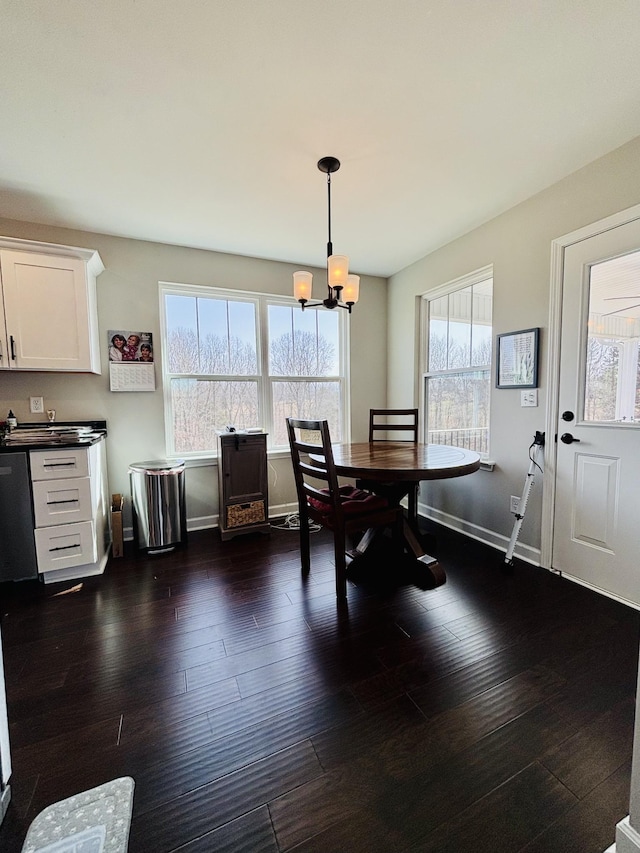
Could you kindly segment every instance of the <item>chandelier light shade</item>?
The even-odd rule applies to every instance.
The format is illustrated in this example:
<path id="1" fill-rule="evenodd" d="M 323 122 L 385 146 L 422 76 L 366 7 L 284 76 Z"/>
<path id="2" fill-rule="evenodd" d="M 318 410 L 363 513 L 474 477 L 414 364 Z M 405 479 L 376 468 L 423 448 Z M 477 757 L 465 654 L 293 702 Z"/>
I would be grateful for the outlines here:
<path id="1" fill-rule="evenodd" d="M 360 278 L 358 275 L 350 274 L 347 276 L 347 280 L 343 294 L 343 300 L 347 305 L 351 304 L 352 305 L 358 302 L 359 296 L 359 290 Z"/>
<path id="2" fill-rule="evenodd" d="M 343 289 L 345 287 L 348 275 L 348 257 L 343 255 L 330 255 L 327 260 L 328 274 L 328 283 L 329 287 L 335 290 L 337 288 Z"/>
<path id="3" fill-rule="evenodd" d="M 293 274 L 294 284 L 294 297 L 303 304 L 311 298 L 312 290 L 312 275 L 310 272 L 302 271 L 298 271 Z"/>
<path id="4" fill-rule="evenodd" d="M 302 309 L 308 308 L 324 307 L 328 309 L 339 307 L 347 309 L 350 314 L 353 305 L 357 303 L 359 296 L 359 276 L 349 274 L 348 269 L 349 260 L 347 256 L 333 254 L 333 250 L 331 234 L 331 174 L 337 171 L 340 167 L 340 162 L 334 157 L 324 157 L 318 161 L 317 166 L 320 171 L 327 174 L 328 220 L 327 263 L 327 297 L 321 301 L 311 302 L 312 290 L 312 274 L 306 271 L 297 271 L 293 273 L 294 297 L 301 305 Z"/>

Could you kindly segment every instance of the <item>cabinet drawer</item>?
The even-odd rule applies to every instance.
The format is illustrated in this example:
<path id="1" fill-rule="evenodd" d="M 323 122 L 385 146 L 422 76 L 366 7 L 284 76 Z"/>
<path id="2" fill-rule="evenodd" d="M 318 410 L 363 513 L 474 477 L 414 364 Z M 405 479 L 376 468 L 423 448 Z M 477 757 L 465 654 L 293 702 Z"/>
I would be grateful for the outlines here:
<path id="1" fill-rule="evenodd" d="M 96 540 L 93 522 L 86 521 L 77 523 L 36 529 L 35 534 L 38 569 L 40 573 L 92 563 L 97 560 Z"/>
<path id="2" fill-rule="evenodd" d="M 90 477 L 60 480 L 44 481 L 37 481 L 33 483 L 33 502 L 35 518 L 35 524 L 37 528 L 83 521 L 89 521 L 92 517 L 91 484 Z"/>
<path id="3" fill-rule="evenodd" d="M 75 477 L 86 477 L 90 475 L 89 454 L 87 448 L 72 448 L 47 451 L 30 451 L 31 481 L 48 480 Z"/>

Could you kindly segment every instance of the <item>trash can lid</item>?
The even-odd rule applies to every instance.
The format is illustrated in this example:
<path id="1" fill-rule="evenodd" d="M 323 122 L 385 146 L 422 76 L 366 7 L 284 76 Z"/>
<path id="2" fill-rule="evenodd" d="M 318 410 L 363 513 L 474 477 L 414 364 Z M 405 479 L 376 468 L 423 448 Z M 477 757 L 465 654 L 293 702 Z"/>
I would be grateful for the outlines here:
<path id="1" fill-rule="evenodd" d="M 159 475 L 166 474 L 174 474 L 184 470 L 185 464 L 184 460 L 178 459 L 176 460 L 160 460 L 131 463 L 129 466 L 129 473 L 134 472 L 140 472 Z"/>

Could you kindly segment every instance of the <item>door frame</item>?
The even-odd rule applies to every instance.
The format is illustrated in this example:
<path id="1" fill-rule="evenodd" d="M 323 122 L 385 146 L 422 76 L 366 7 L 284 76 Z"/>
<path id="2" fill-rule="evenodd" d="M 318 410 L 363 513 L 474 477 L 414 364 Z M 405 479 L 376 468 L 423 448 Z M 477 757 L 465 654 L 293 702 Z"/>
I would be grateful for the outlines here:
<path id="1" fill-rule="evenodd" d="M 540 563 L 543 568 L 552 569 L 552 563 L 556 493 L 557 428 L 559 413 L 560 353 L 561 336 L 564 262 L 564 250 L 571 245 L 640 219 L 640 208 L 639 204 L 552 240 L 551 245 L 551 261 L 546 384 L 547 392 L 547 406 L 545 426 L 544 475 L 541 522 L 541 550 Z"/>

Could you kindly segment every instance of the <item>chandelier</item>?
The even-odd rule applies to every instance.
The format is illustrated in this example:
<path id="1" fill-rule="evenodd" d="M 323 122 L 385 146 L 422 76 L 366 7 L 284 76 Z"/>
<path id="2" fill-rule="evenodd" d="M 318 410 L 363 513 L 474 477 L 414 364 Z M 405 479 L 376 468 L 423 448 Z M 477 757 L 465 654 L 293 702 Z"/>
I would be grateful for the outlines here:
<path id="1" fill-rule="evenodd" d="M 294 297 L 301 304 L 302 310 L 309 308 L 324 307 L 330 310 L 338 307 L 347 309 L 351 313 L 352 306 L 358 301 L 360 276 L 348 274 L 348 257 L 343 255 L 334 255 L 331 237 L 331 174 L 337 171 L 340 167 L 340 162 L 337 158 L 328 156 L 319 160 L 317 166 L 320 171 L 327 174 L 328 220 L 327 263 L 327 297 L 321 301 L 310 302 L 312 291 L 312 273 L 305 271 L 298 271 L 293 273 Z"/>

